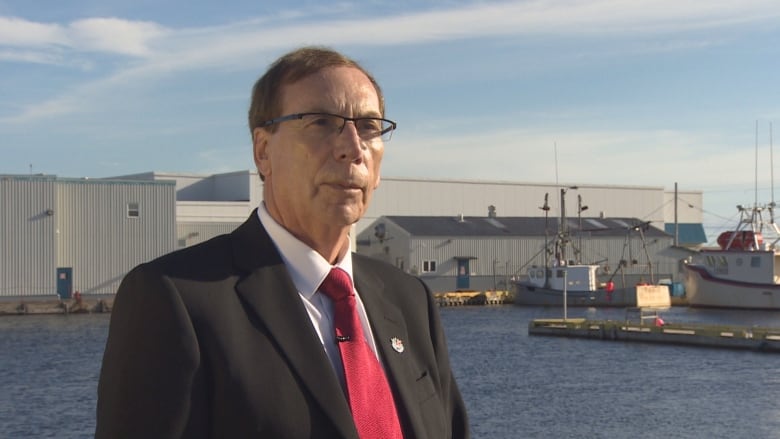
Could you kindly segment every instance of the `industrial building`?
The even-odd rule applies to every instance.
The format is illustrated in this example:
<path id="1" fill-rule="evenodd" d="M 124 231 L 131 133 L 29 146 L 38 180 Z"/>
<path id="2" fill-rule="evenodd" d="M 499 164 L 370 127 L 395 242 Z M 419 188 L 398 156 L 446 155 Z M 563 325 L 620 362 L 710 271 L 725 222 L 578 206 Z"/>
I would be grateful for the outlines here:
<path id="1" fill-rule="evenodd" d="M 135 265 L 174 249 L 176 244 L 175 185 L 168 181 L 146 181 L 126 182 L 118 181 L 62 178 L 46 175 L 30 176 L 0 176 L 0 297 L 60 296 L 66 298 L 76 291 L 93 295 L 113 293 L 126 272 Z"/>
<path id="2" fill-rule="evenodd" d="M 123 276 L 135 265 L 176 249 L 196 244 L 217 235 L 230 232 L 245 220 L 262 199 L 262 182 L 254 170 L 210 175 L 151 172 L 100 179 L 65 178 L 47 175 L 0 175 L 0 297 L 60 295 L 66 297 L 76 290 L 85 295 L 113 294 Z M 466 218 L 489 217 L 488 209 L 491 205 L 499 218 L 558 218 L 562 215 L 560 198 L 566 195 L 576 202 L 568 208 L 574 217 L 597 219 L 623 218 L 639 220 L 667 233 L 654 238 L 661 244 L 699 245 L 705 242 L 701 211 L 686 206 L 702 206 L 702 191 L 669 191 L 662 187 L 447 180 L 396 178 L 383 178 L 366 215 L 355 227 L 353 246 L 359 252 L 377 250 L 357 245 L 361 231 L 373 234 L 377 221 L 386 217 L 431 217 Z M 498 257 L 509 250 L 494 250 L 495 255 L 482 257 L 470 266 L 468 272 L 490 286 L 499 271 L 506 276 L 521 266 L 526 253 Z M 544 239 L 537 228 L 521 231 L 513 239 L 531 251 Z M 456 283 L 456 269 L 442 271 L 446 265 L 437 267 L 439 275 L 452 277 L 441 281 L 448 287 Z M 505 245 L 494 236 L 476 245 L 486 248 Z M 412 272 L 414 265 L 407 261 L 401 267 Z M 499 270 L 496 260 L 505 261 L 503 271 Z M 475 256 L 464 253 L 456 256 Z"/>
<path id="3" fill-rule="evenodd" d="M 633 285 L 640 282 L 679 281 L 681 274 L 680 260 L 688 254 L 685 249 L 673 246 L 673 236 L 650 224 L 634 218 L 566 218 L 567 246 L 556 246 L 562 226 L 560 218 L 526 217 L 502 217 L 491 210 L 489 214 L 477 217 L 467 216 L 383 216 L 357 235 L 357 251 L 387 262 L 421 277 L 433 291 L 492 290 L 513 291 L 512 282 L 525 276 L 529 269 L 546 266 L 554 259 L 563 261 L 567 264 L 599 264 L 600 278 L 612 280 L 618 285 Z"/>

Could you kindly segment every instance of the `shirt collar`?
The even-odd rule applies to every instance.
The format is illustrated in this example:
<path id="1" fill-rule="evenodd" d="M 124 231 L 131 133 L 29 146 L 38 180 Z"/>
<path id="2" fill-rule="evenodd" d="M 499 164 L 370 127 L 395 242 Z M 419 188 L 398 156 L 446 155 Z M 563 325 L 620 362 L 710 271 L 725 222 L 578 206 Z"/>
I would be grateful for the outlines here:
<path id="1" fill-rule="evenodd" d="M 301 294 L 309 300 L 317 290 L 333 266 L 325 258 L 298 239 L 272 218 L 263 202 L 257 210 L 259 219 L 279 251 L 296 287 Z M 351 252 L 347 251 L 342 259 L 335 266 L 347 271 L 352 281 L 352 267 Z"/>

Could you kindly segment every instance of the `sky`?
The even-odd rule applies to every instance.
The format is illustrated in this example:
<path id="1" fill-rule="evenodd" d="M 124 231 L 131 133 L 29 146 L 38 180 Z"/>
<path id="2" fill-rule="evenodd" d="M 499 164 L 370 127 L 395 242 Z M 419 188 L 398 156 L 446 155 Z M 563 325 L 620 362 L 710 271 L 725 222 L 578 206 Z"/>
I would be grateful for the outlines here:
<path id="1" fill-rule="evenodd" d="M 357 60 L 376 76 L 386 96 L 387 116 L 399 125 L 385 151 L 382 174 L 387 177 L 508 181 L 512 182 L 650 186 L 703 192 L 704 230 L 728 229 L 738 217 L 735 205 L 764 204 L 774 200 L 773 132 L 780 129 L 780 8 L 775 0 L 523 0 L 448 1 L 372 0 L 351 1 L 265 0 L 207 2 L 176 0 L 0 0 L 0 174 L 53 174 L 62 177 L 97 178 L 151 171 L 206 174 L 254 169 L 246 117 L 252 85 L 273 60 L 292 49 L 306 45 L 328 45 Z"/>

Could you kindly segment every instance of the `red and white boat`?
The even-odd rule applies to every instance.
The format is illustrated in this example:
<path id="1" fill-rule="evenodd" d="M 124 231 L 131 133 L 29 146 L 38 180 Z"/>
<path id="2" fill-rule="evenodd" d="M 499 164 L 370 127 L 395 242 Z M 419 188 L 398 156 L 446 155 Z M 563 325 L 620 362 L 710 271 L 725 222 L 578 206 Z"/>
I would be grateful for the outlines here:
<path id="1" fill-rule="evenodd" d="M 780 237 L 780 232 L 773 218 L 774 202 L 768 206 L 747 208 L 740 206 L 740 222 L 735 230 L 722 233 L 717 240 L 719 247 L 714 249 L 703 249 L 684 261 L 685 276 L 684 283 L 689 305 L 693 307 L 704 307 L 767 310 L 780 310 L 780 252 L 777 245 L 779 238 L 775 239 L 771 242 L 765 242 L 763 234 L 765 230 L 776 236 Z M 766 209 L 773 220 L 765 223 L 762 218 L 762 213 Z"/>

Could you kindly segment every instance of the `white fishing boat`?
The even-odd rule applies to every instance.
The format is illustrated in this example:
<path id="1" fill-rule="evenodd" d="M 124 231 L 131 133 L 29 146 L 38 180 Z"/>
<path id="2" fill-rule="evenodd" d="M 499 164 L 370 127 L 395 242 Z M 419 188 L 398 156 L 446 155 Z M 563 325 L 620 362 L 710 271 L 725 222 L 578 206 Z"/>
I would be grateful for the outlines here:
<path id="1" fill-rule="evenodd" d="M 516 280 L 514 304 L 519 305 L 552 306 L 620 307 L 637 307 L 637 295 L 660 295 L 669 298 L 669 285 L 655 285 L 651 264 L 647 263 L 648 271 L 647 276 L 625 275 L 623 264 L 619 264 L 617 270 L 607 271 L 603 265 L 575 263 L 567 259 L 567 250 L 574 250 L 575 254 L 581 255 L 581 249 L 572 248 L 572 240 L 566 227 L 565 202 L 566 191 L 562 189 L 560 194 L 561 204 L 561 216 L 559 229 L 554 239 L 550 240 L 543 249 L 545 262 L 542 266 L 532 265 L 527 269 L 525 275 Z M 638 233 L 642 241 L 643 249 L 649 263 L 649 257 L 644 241 L 643 229 L 648 223 L 641 223 L 628 228 L 625 233 Z M 550 211 L 547 195 L 542 209 L 546 212 Z M 580 197 L 579 211 L 583 210 Z"/>
<path id="2" fill-rule="evenodd" d="M 767 310 L 780 310 L 780 255 L 777 244 L 779 238 L 774 238 L 770 243 L 764 240 L 764 231 L 780 238 L 780 232 L 773 218 L 774 202 L 764 207 L 755 206 L 748 208 L 738 206 L 740 213 L 740 220 L 735 230 L 722 233 L 718 238 L 718 248 L 701 250 L 684 261 L 685 276 L 684 283 L 689 305 L 693 307 L 704 307 Z M 764 222 L 762 216 L 765 210 L 772 220 Z"/>
<path id="3" fill-rule="evenodd" d="M 547 268 L 541 267 L 529 267 L 527 279 L 519 280 L 516 285 L 517 289 L 514 301 L 516 305 L 611 307 L 638 307 L 637 296 L 662 296 L 668 302 L 670 297 L 669 286 L 642 282 L 618 287 L 613 280 L 599 281 L 598 271 L 602 268 L 598 265 L 571 265 Z"/>
<path id="4" fill-rule="evenodd" d="M 774 177 L 769 185 L 772 189 L 771 202 L 763 206 L 758 203 L 758 180 L 756 179 L 756 195 L 754 204 L 750 207 L 737 206 L 740 218 L 735 229 L 721 233 L 717 240 L 718 248 L 704 249 L 684 260 L 684 285 L 690 307 L 697 307 L 767 310 L 780 310 L 780 252 L 777 245 L 780 240 L 780 231 L 774 217 Z M 758 138 L 759 127 L 756 121 L 756 171 L 759 163 Z M 774 168 L 771 160 L 772 142 L 772 123 L 769 127 L 770 153 L 770 169 Z"/>

